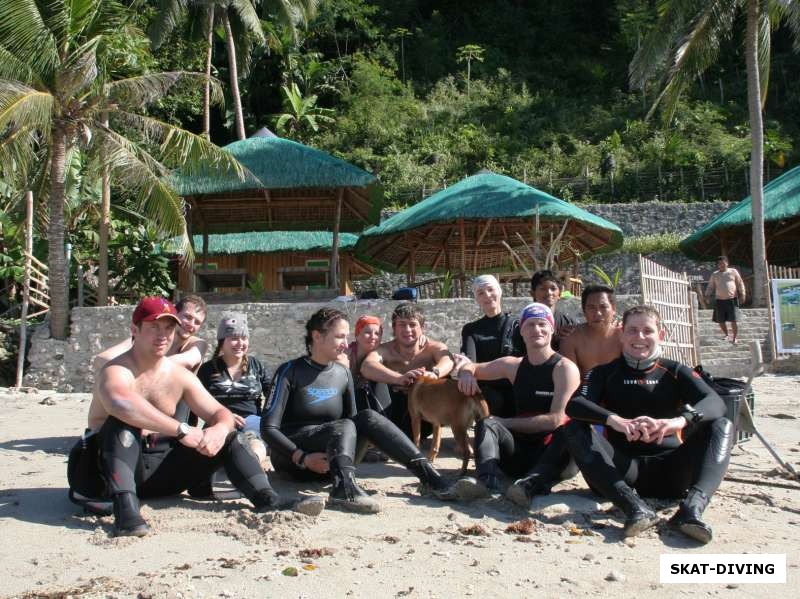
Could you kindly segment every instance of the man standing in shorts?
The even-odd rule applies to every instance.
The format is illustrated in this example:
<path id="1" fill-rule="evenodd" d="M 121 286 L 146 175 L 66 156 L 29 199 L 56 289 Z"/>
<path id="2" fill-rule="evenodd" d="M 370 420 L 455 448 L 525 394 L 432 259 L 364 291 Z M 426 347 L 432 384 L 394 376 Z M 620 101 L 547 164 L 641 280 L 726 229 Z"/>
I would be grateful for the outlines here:
<path id="1" fill-rule="evenodd" d="M 730 267 L 727 256 L 720 256 L 717 261 L 718 270 L 711 275 L 706 291 L 706 297 L 709 301 L 713 295 L 715 301 L 712 320 L 718 323 L 723 334 L 723 339 L 736 344 L 738 335 L 737 316 L 737 307 L 745 302 L 746 296 L 744 283 L 738 271 Z M 731 335 L 728 334 L 727 322 L 731 323 Z"/>

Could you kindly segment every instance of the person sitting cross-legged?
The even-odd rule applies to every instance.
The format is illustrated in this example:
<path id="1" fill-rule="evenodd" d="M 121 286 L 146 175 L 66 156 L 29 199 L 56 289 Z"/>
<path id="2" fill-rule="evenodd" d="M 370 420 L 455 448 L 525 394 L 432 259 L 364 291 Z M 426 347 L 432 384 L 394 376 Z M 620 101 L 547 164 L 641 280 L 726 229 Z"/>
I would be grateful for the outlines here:
<path id="1" fill-rule="evenodd" d="M 623 356 L 609 363 L 596 367 L 587 373 L 579 391 L 567 405 L 566 413 L 572 419 L 564 429 L 570 451 L 591 488 L 616 504 L 625 513 L 624 536 L 633 536 L 656 524 L 658 517 L 640 495 L 662 498 L 682 498 L 680 506 L 669 522 L 672 527 L 704 544 L 712 539 L 712 528 L 702 520 L 703 513 L 722 480 L 728 465 L 735 429 L 726 416 L 726 405 L 713 389 L 693 370 L 677 362 L 660 357 L 665 334 L 659 313 L 650 306 L 636 306 L 626 311 L 623 318 Z M 605 437 L 590 425 L 605 425 Z"/>
<path id="2" fill-rule="evenodd" d="M 512 416 L 505 418 L 491 416 L 477 422 L 475 437 L 475 455 L 477 478 L 465 477 L 456 482 L 454 489 L 462 500 L 484 497 L 503 491 L 501 480 L 503 473 L 519 478 L 507 491 L 508 498 L 524 507 L 528 507 L 533 496 L 549 493 L 553 485 L 576 474 L 577 470 L 568 453 L 563 433 L 566 404 L 580 383 L 578 367 L 554 351 L 550 345 L 555 326 L 552 312 L 544 304 L 530 303 L 520 314 L 520 330 L 526 349 L 526 357 L 502 357 L 487 363 L 465 363 L 464 356 L 456 356 L 456 366 L 459 370 L 459 389 L 470 396 L 478 391 L 478 380 L 506 379 L 512 383 L 513 405 Z"/>

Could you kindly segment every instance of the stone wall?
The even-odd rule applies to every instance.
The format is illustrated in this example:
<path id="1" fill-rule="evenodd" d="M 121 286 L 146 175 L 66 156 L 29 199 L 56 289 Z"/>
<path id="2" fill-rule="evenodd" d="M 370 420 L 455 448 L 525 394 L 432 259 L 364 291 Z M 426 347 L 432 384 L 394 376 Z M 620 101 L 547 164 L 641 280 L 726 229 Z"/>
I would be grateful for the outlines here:
<path id="1" fill-rule="evenodd" d="M 65 342 L 50 339 L 46 326 L 41 326 L 34 332 L 29 356 L 30 366 L 25 377 L 25 385 L 45 389 L 56 389 L 62 392 L 90 392 L 95 381 L 91 366 L 92 358 L 103 349 L 124 339 L 128 334 L 133 306 L 114 306 L 98 308 L 74 308 L 71 315 L 72 321 L 70 336 Z M 310 315 L 324 304 L 304 303 L 279 304 L 273 303 L 248 303 L 229 305 L 210 305 L 207 321 L 200 334 L 212 347 L 216 346 L 216 331 L 221 311 L 235 310 L 247 312 L 250 332 L 250 353 L 273 369 L 283 362 L 304 353 L 304 325 Z M 423 300 L 419 302 L 426 315 L 426 331 L 432 338 L 444 341 L 452 351 L 458 351 L 460 347 L 460 330 L 465 323 L 480 317 L 479 309 L 471 299 L 444 299 L 440 300 Z M 388 324 L 393 309 L 399 302 L 388 300 L 372 300 L 345 303 L 339 302 L 329 303 L 349 314 L 351 324 L 362 314 L 373 314 L 383 317 Z M 505 298 L 504 309 L 517 313 L 529 302 L 530 298 Z M 562 309 L 576 318 L 580 311 L 579 301 L 574 298 L 562 300 Z M 639 301 L 639 296 L 623 296 L 618 298 L 619 312 Z M 392 334 L 387 330 L 383 339 L 388 340 Z"/>

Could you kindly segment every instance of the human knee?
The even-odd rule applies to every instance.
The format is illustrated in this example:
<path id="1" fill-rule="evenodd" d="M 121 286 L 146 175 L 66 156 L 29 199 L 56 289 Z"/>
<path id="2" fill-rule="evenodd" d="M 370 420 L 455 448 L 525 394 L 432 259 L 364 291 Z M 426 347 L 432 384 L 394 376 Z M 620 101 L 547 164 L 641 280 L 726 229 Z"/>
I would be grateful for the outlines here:
<path id="1" fill-rule="evenodd" d="M 386 419 L 373 409 L 365 409 L 358 412 L 353 419 L 353 421 L 357 430 L 369 430 L 374 428 Z"/>

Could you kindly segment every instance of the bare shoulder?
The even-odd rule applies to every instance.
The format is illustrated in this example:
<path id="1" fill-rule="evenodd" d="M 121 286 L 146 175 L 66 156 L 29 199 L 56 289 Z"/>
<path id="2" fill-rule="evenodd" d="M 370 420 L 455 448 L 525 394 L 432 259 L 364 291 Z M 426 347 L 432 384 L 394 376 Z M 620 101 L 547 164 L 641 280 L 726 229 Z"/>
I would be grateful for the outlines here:
<path id="1" fill-rule="evenodd" d="M 425 351 L 436 352 L 447 351 L 448 349 L 447 345 L 440 341 L 434 340 L 426 336 L 426 342 Z"/>
<path id="2" fill-rule="evenodd" d="M 580 376 L 580 372 L 578 367 L 569 357 L 562 356 L 562 359 L 558 361 L 553 370 L 567 376 L 573 375 L 576 376 Z"/>
<path id="3" fill-rule="evenodd" d="M 372 351 L 369 355 L 377 355 L 378 358 L 391 358 L 394 354 L 393 346 L 391 340 L 380 344 L 376 349 Z"/>

